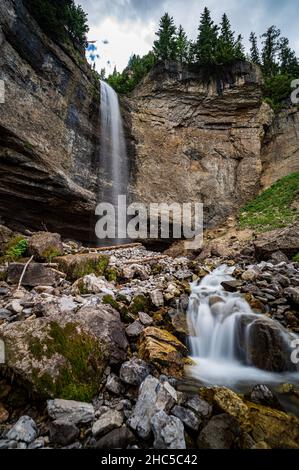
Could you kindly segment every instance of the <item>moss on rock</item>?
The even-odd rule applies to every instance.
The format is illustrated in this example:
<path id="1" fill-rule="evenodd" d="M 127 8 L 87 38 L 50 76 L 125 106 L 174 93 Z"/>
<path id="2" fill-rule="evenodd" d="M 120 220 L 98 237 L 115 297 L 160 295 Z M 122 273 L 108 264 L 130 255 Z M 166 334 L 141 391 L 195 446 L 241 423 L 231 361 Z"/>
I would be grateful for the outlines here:
<path id="1" fill-rule="evenodd" d="M 90 274 L 94 274 L 97 276 L 103 276 L 106 270 L 109 263 L 109 256 L 101 254 L 91 253 L 86 254 L 68 255 L 60 257 L 55 258 L 55 262 L 57 262 L 60 270 L 64 272 L 67 276 L 67 279 L 71 281 L 75 281 L 78 279 Z"/>

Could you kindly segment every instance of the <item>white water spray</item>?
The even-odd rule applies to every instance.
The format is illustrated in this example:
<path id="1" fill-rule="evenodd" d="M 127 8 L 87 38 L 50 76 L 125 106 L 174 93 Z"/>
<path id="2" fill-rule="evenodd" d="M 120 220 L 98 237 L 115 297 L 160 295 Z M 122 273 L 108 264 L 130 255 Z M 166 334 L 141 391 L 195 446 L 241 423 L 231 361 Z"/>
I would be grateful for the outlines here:
<path id="1" fill-rule="evenodd" d="M 253 313 L 250 306 L 240 294 L 226 292 L 220 283 L 233 279 L 231 275 L 234 269 L 226 266 L 221 266 L 202 280 L 199 284 L 193 283 L 187 314 L 189 327 L 191 333 L 190 344 L 192 358 L 197 364 L 190 368 L 191 374 L 203 382 L 215 385 L 240 386 L 247 384 L 293 382 L 299 382 L 299 372 L 289 372 L 295 368 L 288 360 L 285 371 L 281 373 L 270 372 L 253 367 L 251 359 L 252 350 L 254 346 L 256 321 L 262 320 L 270 323 L 277 331 L 285 352 L 286 358 L 290 360 L 290 342 L 296 337 L 285 329 L 277 322 L 265 316 Z"/>

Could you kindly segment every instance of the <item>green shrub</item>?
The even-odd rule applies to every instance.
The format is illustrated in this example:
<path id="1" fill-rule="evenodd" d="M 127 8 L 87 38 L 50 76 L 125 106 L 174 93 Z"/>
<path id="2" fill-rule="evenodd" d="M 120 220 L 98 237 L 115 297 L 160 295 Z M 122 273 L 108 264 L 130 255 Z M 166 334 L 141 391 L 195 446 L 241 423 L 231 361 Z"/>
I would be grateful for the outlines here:
<path id="1" fill-rule="evenodd" d="M 270 105 L 275 112 L 280 111 L 283 107 L 287 107 L 292 90 L 291 85 L 292 79 L 297 78 L 287 74 L 279 74 L 271 78 L 266 78 L 263 89 L 263 93 L 265 97 L 265 101 Z"/>
<path id="2" fill-rule="evenodd" d="M 271 187 L 264 191 L 241 209 L 239 217 L 239 224 L 240 228 L 249 228 L 256 229 L 260 231 L 264 231 L 284 227 L 293 222 L 299 218 L 299 214 L 297 210 L 292 208 L 291 206 L 299 193 L 299 172 L 288 175 L 275 183 Z"/>
<path id="3" fill-rule="evenodd" d="M 299 253 L 298 253 L 294 256 L 293 260 L 294 262 L 298 262 L 299 264 Z"/>
<path id="4" fill-rule="evenodd" d="M 4 255 L 7 261 L 15 261 L 23 257 L 25 254 L 28 248 L 28 241 L 22 237 L 21 236 L 17 236 L 10 240 L 6 246 L 5 253 Z"/>

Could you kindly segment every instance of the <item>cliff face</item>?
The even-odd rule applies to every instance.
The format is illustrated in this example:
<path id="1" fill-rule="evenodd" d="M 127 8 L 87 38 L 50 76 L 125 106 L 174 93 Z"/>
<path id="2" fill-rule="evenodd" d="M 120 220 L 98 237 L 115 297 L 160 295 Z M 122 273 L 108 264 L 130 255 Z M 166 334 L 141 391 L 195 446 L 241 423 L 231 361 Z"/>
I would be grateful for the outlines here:
<path id="1" fill-rule="evenodd" d="M 267 187 L 277 180 L 291 173 L 299 171 L 299 112 L 297 107 L 280 112 L 274 119 L 272 124 L 265 134 L 262 150 L 262 161 L 263 165 L 262 186 Z"/>
<path id="2" fill-rule="evenodd" d="M 48 229 L 61 232 L 65 236 L 88 241 L 93 232 L 89 223 L 95 207 L 95 194 L 97 190 L 97 173 L 99 165 L 99 98 L 97 86 L 92 76 L 90 68 L 79 52 L 70 47 L 62 48 L 48 38 L 29 14 L 21 0 L 2 0 L 0 4 L 0 77 L 5 83 L 5 103 L 0 105 L 0 214 L 6 223 L 15 224 L 23 224 L 40 230 L 45 224 Z"/>
<path id="3" fill-rule="evenodd" d="M 237 63 L 219 76 L 206 81 L 205 77 L 191 71 L 179 70 L 178 66 L 170 64 L 167 71 L 164 67 L 155 69 L 135 91 L 130 100 L 132 120 L 132 133 L 135 145 L 136 171 L 134 182 L 135 199 L 145 202 L 203 202 L 205 207 L 205 220 L 208 226 L 219 222 L 259 191 L 262 172 L 261 146 L 264 135 L 264 127 L 271 122 L 270 108 L 262 103 L 261 86 L 261 77 L 258 67 L 245 63 Z"/>

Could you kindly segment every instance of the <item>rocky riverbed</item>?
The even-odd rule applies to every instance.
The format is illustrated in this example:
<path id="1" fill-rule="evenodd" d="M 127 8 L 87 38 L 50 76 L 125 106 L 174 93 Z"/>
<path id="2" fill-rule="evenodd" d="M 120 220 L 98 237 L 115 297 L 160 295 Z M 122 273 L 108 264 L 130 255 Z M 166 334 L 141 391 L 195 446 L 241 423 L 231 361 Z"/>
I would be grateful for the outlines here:
<path id="1" fill-rule="evenodd" d="M 299 264 L 291 260 L 299 250 L 297 225 L 239 243 L 231 239 L 234 250 L 225 253 L 214 244 L 205 257 L 194 253 L 190 256 L 172 256 L 147 250 L 140 243 L 117 249 L 90 249 L 72 241 L 62 241 L 59 235 L 47 232 L 16 234 L 4 226 L 0 226 L 0 250 L 2 254 L 0 273 L 0 338 L 5 344 L 5 362 L 0 368 L 0 448 L 147 448 L 168 449 L 203 448 L 299 448 L 299 388 L 291 384 L 281 384 L 274 389 L 254 383 L 251 390 L 241 395 L 225 387 L 208 387 L 189 377 L 186 371 L 192 366 L 188 346 L 188 328 L 186 315 L 190 291 L 190 282 L 200 280 L 216 267 L 225 263 L 234 268 L 233 279 L 222 286 L 228 291 L 241 293 L 261 319 L 271 317 L 294 333 L 299 333 Z M 258 367 L 265 370 L 280 371 L 279 344 L 266 322 L 258 338 Z M 21 241 L 24 249 L 21 255 L 15 256 Z"/>

